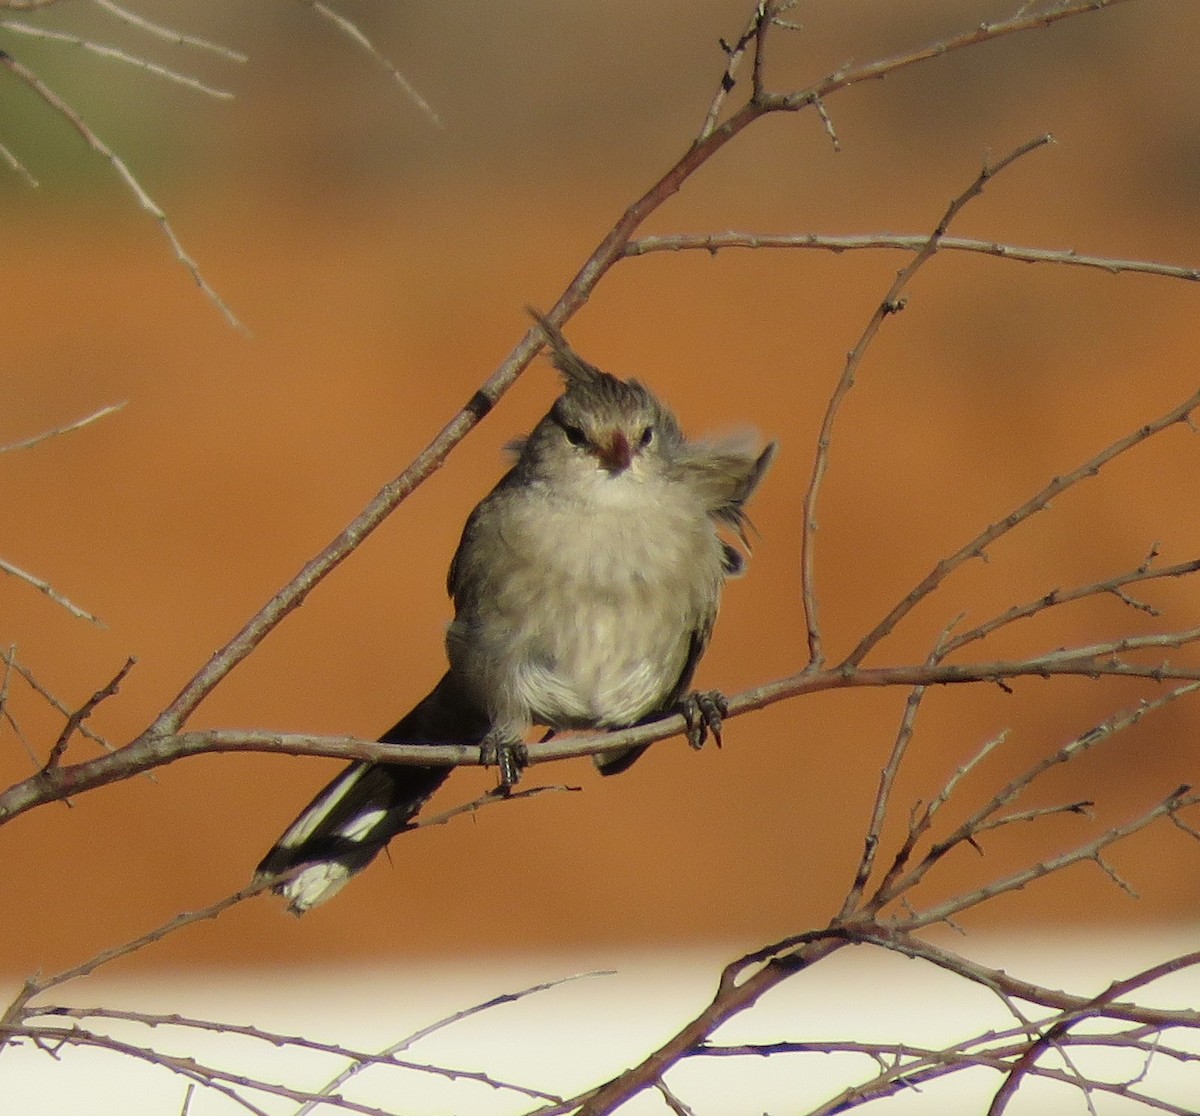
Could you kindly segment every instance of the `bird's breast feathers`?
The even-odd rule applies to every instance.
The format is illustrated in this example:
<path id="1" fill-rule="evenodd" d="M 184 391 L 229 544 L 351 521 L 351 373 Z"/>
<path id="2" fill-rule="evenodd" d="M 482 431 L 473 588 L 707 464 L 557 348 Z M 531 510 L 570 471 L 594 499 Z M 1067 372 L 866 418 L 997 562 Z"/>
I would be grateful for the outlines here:
<path id="1" fill-rule="evenodd" d="M 492 703 L 524 709 L 533 720 L 557 726 L 629 724 L 659 707 L 674 688 L 687 660 L 693 632 L 711 625 L 723 578 L 721 543 L 705 512 L 678 500 L 660 499 L 654 485 L 616 476 L 602 497 L 584 499 L 579 492 L 512 500 L 501 515 L 489 518 L 495 533 L 486 544 L 494 559 L 488 566 L 488 587 L 462 609 L 449 631 L 450 658 L 472 679 L 482 681 Z M 637 489 L 634 497 L 619 489 Z"/>

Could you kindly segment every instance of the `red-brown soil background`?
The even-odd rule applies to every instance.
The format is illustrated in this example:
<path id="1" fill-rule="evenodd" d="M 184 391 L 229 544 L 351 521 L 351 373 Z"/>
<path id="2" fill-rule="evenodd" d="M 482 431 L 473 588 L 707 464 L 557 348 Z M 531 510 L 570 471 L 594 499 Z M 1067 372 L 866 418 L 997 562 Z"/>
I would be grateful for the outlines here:
<path id="1" fill-rule="evenodd" d="M 170 50 L 166 60 L 238 91 L 227 105 L 43 45 L 9 43 L 75 102 L 167 210 L 185 246 L 254 334 L 231 331 L 170 256 L 158 229 L 64 125 L 10 84 L 0 135 L 44 182 L 37 192 L 5 179 L 2 441 L 12 441 L 119 400 L 126 409 L 87 430 L 0 458 L 4 558 L 44 577 L 107 621 L 103 632 L 74 619 L 14 579 L 0 581 L 0 638 L 67 704 L 78 705 L 134 653 L 139 665 L 94 722 L 115 744 L 131 738 L 237 627 L 425 445 L 525 330 L 524 304 L 549 305 L 622 210 L 683 150 L 699 126 L 724 63 L 716 39 L 737 34 L 748 3 L 568 4 L 345 6 L 444 116 L 435 130 L 373 64 L 302 5 L 159 4 L 152 15 L 247 50 L 246 68 Z M 626 777 L 601 782 L 584 761 L 531 776 L 583 786 L 407 837 L 332 905 L 297 923 L 264 899 L 145 952 L 138 964 L 278 962 L 710 940 L 755 944 L 826 920 L 845 891 L 904 692 L 823 694 L 732 721 L 724 750 L 694 755 L 678 740 L 660 745 Z M 652 231 L 926 232 L 984 159 L 1049 130 L 1059 142 L 1007 171 L 960 219 L 961 235 L 1200 265 L 1200 7 L 1147 0 L 921 65 L 829 100 L 843 150 L 835 154 L 813 113 L 765 122 L 725 151 L 652 220 Z M 927 268 L 869 353 L 841 417 L 820 513 L 818 580 L 829 653 L 843 653 L 938 560 L 1040 487 L 1195 389 L 1200 289 L 1189 283 L 946 254 Z M 575 346 L 603 367 L 650 382 L 694 433 L 754 425 L 783 447 L 753 510 L 761 534 L 748 578 L 732 585 L 699 682 L 732 691 L 796 670 L 805 660 L 797 577 L 800 509 L 821 414 L 846 354 L 904 259 L 899 253 L 734 252 L 651 256 L 617 266 L 568 329 Z M 241 755 L 199 758 L 23 816 L 1 830 L 0 966 L 13 973 L 64 966 L 238 887 L 279 830 L 336 765 L 331 761 Z M 502 469 L 501 445 L 530 426 L 555 393 L 554 377 L 540 360 L 453 458 L 202 706 L 192 724 L 375 735 L 442 671 L 443 575 L 465 515 Z M 1019 600 L 1137 565 L 1156 541 L 1166 564 L 1200 553 L 1200 440 L 1179 426 L 1076 490 L 956 577 L 886 642 L 871 662 L 915 662 L 960 609 L 975 622 Z M 953 817 L 1010 772 L 1156 687 L 1026 680 L 1014 689 L 932 694 L 897 793 L 896 825 L 989 737 L 1011 728 L 1007 743 L 965 789 Z M 1099 820 L 1050 822 L 955 857 L 931 897 L 1064 848 L 1090 825 L 1121 821 L 1196 774 L 1197 704 L 1176 704 L 1035 794 L 1034 803 L 1095 797 Z M 997 904 L 994 918 L 1048 926 L 1195 918 L 1200 869 L 1197 844 L 1164 824 L 1113 857 L 1143 896 L 1134 903 L 1090 865 Z M 1005 13 L 983 3 L 802 4 L 804 24 L 772 58 L 772 86 L 803 85 L 847 61 L 889 54 Z M 987 642 L 987 657 L 1197 622 L 1200 585 L 1149 588 L 1158 620 L 1107 599 Z M 9 704 L 31 745 L 44 755 L 60 724 L 15 680 Z M 10 727 L 0 726 L 0 770 L 7 786 L 31 765 Z M 472 796 L 487 776 L 461 772 L 439 802 Z"/>

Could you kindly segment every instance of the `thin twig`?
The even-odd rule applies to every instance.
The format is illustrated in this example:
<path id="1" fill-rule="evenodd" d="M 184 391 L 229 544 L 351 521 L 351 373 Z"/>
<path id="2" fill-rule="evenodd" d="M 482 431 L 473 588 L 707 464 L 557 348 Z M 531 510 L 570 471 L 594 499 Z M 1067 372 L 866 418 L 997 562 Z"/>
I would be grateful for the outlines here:
<path id="1" fill-rule="evenodd" d="M 916 686 L 910 692 L 906 701 L 905 710 L 888 760 L 882 769 L 864 843 L 864 849 L 852 884 L 843 903 L 838 918 L 844 920 L 857 908 L 873 869 L 895 780 L 915 728 L 916 715 L 927 690 L 925 686 Z M 942 633 L 926 660 L 928 666 L 936 665 L 944 656 L 945 642 L 956 622 L 952 622 Z"/>
<path id="2" fill-rule="evenodd" d="M 1090 799 L 1083 799 L 1051 806 L 1018 811 L 996 817 L 980 823 L 974 831 L 974 836 L 1015 824 L 1038 821 L 1044 818 L 1069 814 L 1079 816 L 1090 817 L 1096 802 Z"/>
<path id="3" fill-rule="evenodd" d="M 48 772 L 58 767 L 72 737 L 100 703 L 117 693 L 121 684 L 137 661 L 134 657 L 129 657 L 113 678 L 105 686 L 93 693 L 89 699 L 69 716 L 65 725 L 56 741 L 40 774 L 44 775 Z"/>
<path id="4" fill-rule="evenodd" d="M 366 52 L 389 73 L 409 98 L 429 120 L 433 124 L 440 128 L 445 127 L 438 114 L 429 103 L 404 76 L 395 64 L 378 50 L 357 25 L 331 8 L 320 0 L 300 0 L 316 13 L 330 22 Z"/>
<path id="5" fill-rule="evenodd" d="M 131 12 L 109 0 L 92 0 L 93 3 L 118 19 L 131 25 L 153 36 L 178 45 L 205 50 L 215 53 L 228 60 L 239 63 L 245 63 L 249 60 L 246 55 L 226 46 L 201 38 L 181 33 L 167 27 L 153 23 L 141 15 Z"/>
<path id="6" fill-rule="evenodd" d="M 1200 559 L 1193 560 L 1155 569 L 1143 565 L 1110 578 L 1065 590 L 1056 588 L 1029 602 L 1012 606 L 996 616 L 953 638 L 948 649 L 953 651 L 979 640 L 1016 621 L 1031 617 L 1050 608 L 1107 593 L 1120 595 L 1121 587 L 1141 582 L 1186 576 L 1200 571 Z"/>
<path id="7" fill-rule="evenodd" d="M 426 1026 L 381 1050 L 377 1055 L 358 1059 L 316 1091 L 319 1097 L 328 1096 L 374 1062 L 394 1060 L 396 1055 L 408 1049 L 425 1038 L 469 1018 L 503 1005 L 509 1004 L 577 980 L 597 976 L 613 975 L 614 970 L 594 970 L 532 985 L 515 992 L 501 994 L 481 1003 L 455 1012 Z M 506 1083 L 501 1087 L 555 1103 L 562 1103 L 562 1097 Z M 321 1102 L 309 1101 L 298 1110 L 294 1116 L 306 1116 Z"/>
<path id="8" fill-rule="evenodd" d="M 726 99 L 736 84 L 736 74 L 749 46 L 755 41 L 759 25 L 765 16 L 764 3 L 760 2 L 755 8 L 744 30 L 735 42 L 729 44 L 722 38 L 719 43 L 726 56 L 726 66 L 719 83 L 719 87 L 710 105 L 696 140 L 698 144 L 709 137 L 715 128 Z"/>
<path id="9" fill-rule="evenodd" d="M 675 1116 L 696 1116 L 694 1110 L 682 1101 L 669 1087 L 663 1079 L 659 1078 L 653 1084 L 662 1097 L 667 1106 Z"/>
<path id="10" fill-rule="evenodd" d="M 515 789 L 510 786 L 499 786 L 488 791 L 471 801 L 452 807 L 433 815 L 424 816 L 412 823 L 409 828 L 416 829 L 445 825 L 454 818 L 463 814 L 474 814 L 484 807 L 498 803 L 532 798 L 547 793 L 574 792 L 582 792 L 582 787 L 576 785 L 556 784 L 535 786 L 522 789 Z"/>
<path id="11" fill-rule="evenodd" d="M 32 998 L 54 988 L 88 975 L 111 962 L 130 955 L 187 927 L 199 922 L 214 919 L 232 907 L 270 889 L 280 879 L 256 881 L 205 907 L 191 912 L 182 912 L 150 931 L 101 952 L 75 966 L 45 977 L 38 975 L 27 978 L 19 992 L 0 1019 L 0 1026 L 12 1026 L 22 1017 L 27 1005 Z"/>
<path id="12" fill-rule="evenodd" d="M 0 63 L 28 86 L 47 104 L 73 126 L 92 150 L 108 161 L 142 208 L 156 220 L 177 261 L 184 266 L 203 293 L 221 312 L 230 324 L 243 332 L 248 332 L 229 307 L 202 275 L 195 260 L 186 253 L 165 214 L 141 185 L 123 161 L 108 145 L 103 142 L 75 110 L 52 90 L 31 70 L 6 52 L 0 50 Z"/>
<path id="13" fill-rule="evenodd" d="M 40 185 L 36 178 L 6 144 L 0 143 L 0 159 L 25 181 L 26 185 L 32 188 L 36 188 Z"/>
<path id="14" fill-rule="evenodd" d="M 234 93 L 210 86 L 198 79 L 117 48 L 75 35 L 14 20 L 0 20 L 0 28 L 36 39 L 68 44 L 109 59 L 133 66 L 156 76 L 221 100 L 232 100 Z"/>
<path id="15" fill-rule="evenodd" d="M 52 438 L 76 431 L 123 409 L 127 404 L 123 401 L 117 404 L 107 405 L 84 417 L 19 441 L 0 445 L 0 454 L 34 447 Z"/>
<path id="16" fill-rule="evenodd" d="M 964 763 L 958 767 L 934 799 L 910 821 L 905 839 L 893 857 L 892 863 L 885 874 L 868 906 L 869 910 L 878 910 L 886 901 L 882 896 L 894 897 L 906 890 L 897 886 L 897 881 L 905 867 L 909 864 L 918 842 L 929 830 L 938 811 L 950 798 L 958 784 L 1006 739 L 1007 733 L 1001 733 L 986 742 Z M 972 830 L 962 840 L 972 840 L 978 828 Z"/>
<path id="17" fill-rule="evenodd" d="M 18 567 L 4 559 L 0 559 L 0 572 L 10 575 L 36 589 L 76 618 L 85 620 L 101 628 L 106 628 L 105 623 L 97 616 L 73 602 L 43 579 Z"/>
<path id="18" fill-rule="evenodd" d="M 761 107 L 768 111 L 801 111 L 810 106 L 817 97 L 823 98 L 852 84 L 876 80 L 910 67 L 1007 36 L 1045 28 L 1064 20 L 1114 7 L 1128 0 L 1062 0 L 1050 8 L 1030 14 L 1026 5 L 1013 16 L 1007 19 L 980 23 L 970 30 L 860 65 L 847 65 L 810 87 L 786 93 L 764 95 L 760 100 Z"/>
<path id="19" fill-rule="evenodd" d="M 3 677 L 0 681 L 0 714 L 9 725 L 30 759 L 35 770 L 40 769 L 43 763 L 25 736 L 9 706 L 9 697 L 12 677 L 16 664 L 16 644 L 10 644 L 4 652 L 4 670 Z"/>
<path id="20" fill-rule="evenodd" d="M 246 1098 L 242 1091 L 257 1092 L 295 1102 L 318 1100 L 324 1104 L 363 1116 L 394 1116 L 394 1112 L 339 1096 L 323 1098 L 308 1090 L 296 1088 L 201 1062 L 194 1057 L 173 1055 L 149 1046 L 144 1047 L 109 1035 L 96 1034 L 74 1025 L 68 1029 L 39 1029 L 39 1034 L 26 1036 L 42 1042 L 52 1040 L 61 1044 L 104 1050 L 169 1070 L 186 1080 L 223 1094 L 255 1116 L 271 1116 L 268 1112 Z M 0 1031 L 19 1035 L 19 1031 L 0 1023 Z"/>

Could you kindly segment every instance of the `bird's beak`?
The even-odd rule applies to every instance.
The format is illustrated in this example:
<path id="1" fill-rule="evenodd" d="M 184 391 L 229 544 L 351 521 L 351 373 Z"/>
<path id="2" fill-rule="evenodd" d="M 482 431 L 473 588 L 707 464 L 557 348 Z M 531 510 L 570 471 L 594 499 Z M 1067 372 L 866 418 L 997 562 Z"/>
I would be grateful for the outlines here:
<path id="1" fill-rule="evenodd" d="M 600 462 L 610 473 L 617 474 L 628 468 L 632 462 L 633 451 L 624 433 L 618 430 L 614 430 L 606 445 L 602 443 L 598 449 L 597 456 Z"/>

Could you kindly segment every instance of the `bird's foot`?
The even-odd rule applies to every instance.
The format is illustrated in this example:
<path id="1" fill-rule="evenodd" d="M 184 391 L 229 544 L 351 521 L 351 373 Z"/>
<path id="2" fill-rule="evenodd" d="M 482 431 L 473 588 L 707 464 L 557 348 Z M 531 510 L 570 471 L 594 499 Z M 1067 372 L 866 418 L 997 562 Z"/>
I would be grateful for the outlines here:
<path id="1" fill-rule="evenodd" d="M 525 744 L 519 741 L 485 738 L 481 745 L 482 759 L 487 766 L 495 765 L 499 772 L 499 785 L 506 790 L 519 782 L 522 772 L 528 764 L 528 750 Z"/>
<path id="2" fill-rule="evenodd" d="M 692 748 L 698 750 L 702 747 L 710 733 L 719 748 L 722 743 L 723 718 L 728 715 L 728 704 L 724 695 L 718 691 L 692 692 L 680 704 L 680 710 L 687 723 L 686 737 Z"/>

